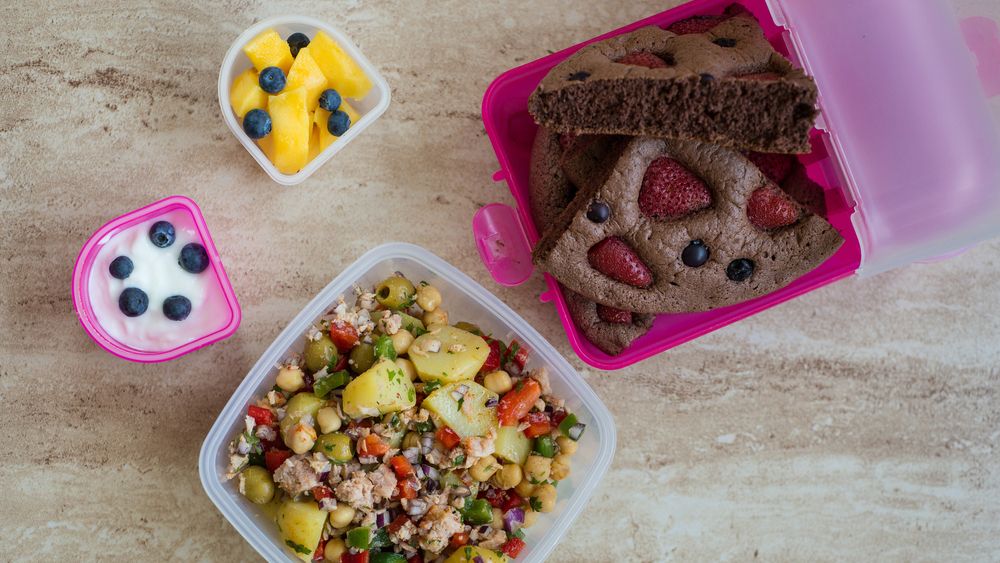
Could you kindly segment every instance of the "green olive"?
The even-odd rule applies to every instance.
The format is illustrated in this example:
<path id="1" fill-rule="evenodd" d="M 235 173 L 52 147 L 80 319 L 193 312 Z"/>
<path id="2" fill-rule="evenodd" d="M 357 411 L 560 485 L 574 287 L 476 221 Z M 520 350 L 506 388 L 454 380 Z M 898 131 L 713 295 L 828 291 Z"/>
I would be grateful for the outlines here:
<path id="1" fill-rule="evenodd" d="M 376 299 L 380 304 L 393 309 L 397 309 L 405 307 L 412 303 L 415 295 L 415 289 L 412 283 L 405 278 L 397 276 L 392 276 L 382 281 L 376 288 Z"/>
<path id="2" fill-rule="evenodd" d="M 351 349 L 350 356 L 349 366 L 352 372 L 359 374 L 368 370 L 375 363 L 375 355 L 374 348 L 371 344 L 365 343 L 361 343 Z"/>
<path id="3" fill-rule="evenodd" d="M 353 458 L 352 445 L 351 439 L 345 434 L 338 432 L 323 434 L 318 437 L 314 446 L 313 450 L 325 454 L 332 462 L 340 464 L 346 463 Z"/>
<path id="4" fill-rule="evenodd" d="M 480 327 L 474 324 L 463 321 L 460 321 L 454 325 L 454 327 L 474 334 L 482 334 Z"/>
<path id="5" fill-rule="evenodd" d="M 244 480 L 244 495 L 252 502 L 256 504 L 267 504 L 273 499 L 275 491 L 275 485 L 270 474 L 265 468 L 258 466 L 250 466 L 242 472 Z"/>
<path id="6" fill-rule="evenodd" d="M 305 346 L 304 355 L 305 364 L 310 373 L 315 373 L 324 367 L 337 362 L 338 357 L 336 347 L 328 335 L 323 334 L 321 338 L 317 340 L 309 340 Z"/>

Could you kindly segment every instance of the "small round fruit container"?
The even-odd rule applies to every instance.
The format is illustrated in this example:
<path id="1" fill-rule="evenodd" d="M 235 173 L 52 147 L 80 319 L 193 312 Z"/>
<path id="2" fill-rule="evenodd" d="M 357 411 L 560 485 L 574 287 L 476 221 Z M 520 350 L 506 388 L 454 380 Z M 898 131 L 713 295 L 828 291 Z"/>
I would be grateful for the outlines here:
<path id="1" fill-rule="evenodd" d="M 542 562 L 550 554 L 578 516 L 602 480 L 612 460 L 616 444 L 615 426 L 609 411 L 584 380 L 552 346 L 522 318 L 477 283 L 432 253 L 411 244 L 390 243 L 371 250 L 346 269 L 318 294 L 292 321 L 263 354 L 236 390 L 208 433 L 200 451 L 199 472 L 206 493 L 236 530 L 268 561 L 298 561 L 292 551 L 282 543 L 274 521 L 261 507 L 250 502 L 238 492 L 236 480 L 226 481 L 229 459 L 228 444 L 243 427 L 248 407 L 273 387 L 277 364 L 291 354 L 300 352 L 304 336 L 311 325 L 335 304 L 340 295 L 350 295 L 356 285 L 370 287 L 399 270 L 414 279 L 426 280 L 440 290 L 451 314 L 479 325 L 483 330 L 505 340 L 516 338 L 531 351 L 526 368 L 547 367 L 554 393 L 559 396 L 587 427 L 573 457 L 573 472 L 558 485 L 559 494 L 555 511 L 540 516 L 536 524 L 524 529 L 526 546 L 517 562 Z"/>
<path id="2" fill-rule="evenodd" d="M 241 309 L 200 209 L 190 198 L 175 195 L 117 217 L 98 229 L 84 244 L 74 265 L 71 290 L 73 306 L 80 322 L 86 332 L 100 347 L 114 355 L 130 361 L 148 363 L 168 361 L 229 337 L 236 331 L 241 321 Z M 193 242 L 199 242 L 206 250 L 210 261 L 209 268 L 197 275 L 206 276 L 205 297 L 202 303 L 207 321 L 193 324 L 177 323 L 176 330 L 191 332 L 165 346 L 145 349 L 129 344 L 116 337 L 102 324 L 96 311 L 99 307 L 90 291 L 91 274 L 95 267 L 107 271 L 107 256 L 101 257 L 101 250 L 118 235 L 132 228 L 167 218 Z M 172 249 L 179 253 L 181 245 L 178 241 Z M 135 267 L 144 266 L 140 261 Z M 185 321 L 195 320 L 194 316 Z"/>
<path id="3" fill-rule="evenodd" d="M 390 104 L 390 89 L 384 78 L 356 46 L 340 30 L 309 16 L 287 15 L 262 21 L 249 28 L 237 37 L 224 57 L 218 80 L 218 98 L 223 117 L 231 132 L 262 168 L 274 181 L 282 185 L 291 186 L 302 183 L 384 113 Z M 325 32 L 357 63 L 371 81 L 372 87 L 369 93 L 362 99 L 347 98 L 360 116 L 356 123 L 352 123 L 347 132 L 307 163 L 307 165 L 295 174 L 286 174 L 279 171 L 262 150 L 244 131 L 240 122 L 230 104 L 230 89 L 234 79 L 253 65 L 242 49 L 260 33 L 273 28 L 282 38 L 297 32 L 303 33 L 312 38 L 318 30 Z"/>

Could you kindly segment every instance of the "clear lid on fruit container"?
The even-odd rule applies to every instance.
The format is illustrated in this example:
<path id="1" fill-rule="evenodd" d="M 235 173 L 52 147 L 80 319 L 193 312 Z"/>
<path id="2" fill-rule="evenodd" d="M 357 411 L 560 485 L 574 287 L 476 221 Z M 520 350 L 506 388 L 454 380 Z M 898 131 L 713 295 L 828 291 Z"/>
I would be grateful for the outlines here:
<path id="1" fill-rule="evenodd" d="M 821 113 L 817 126 L 829 132 L 830 150 L 857 209 L 852 218 L 863 248 L 860 274 L 871 275 L 906 264 L 954 253 L 1000 233 L 1000 18 L 1000 7 L 992 0 L 858 0 L 831 2 L 827 0 L 766 0 L 775 22 L 785 28 L 790 51 L 818 84 Z"/>

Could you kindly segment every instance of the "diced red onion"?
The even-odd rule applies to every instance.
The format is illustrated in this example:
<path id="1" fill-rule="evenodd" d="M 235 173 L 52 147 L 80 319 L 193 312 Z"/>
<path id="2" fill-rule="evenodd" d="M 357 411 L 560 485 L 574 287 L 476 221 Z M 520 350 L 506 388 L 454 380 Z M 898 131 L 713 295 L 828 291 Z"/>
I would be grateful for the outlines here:
<path id="1" fill-rule="evenodd" d="M 421 480 L 425 478 L 426 476 L 421 465 L 417 464 L 415 464 L 414 466 L 413 464 L 414 474 L 417 478 Z"/>
<path id="2" fill-rule="evenodd" d="M 477 555 L 473 558 L 473 562 L 476 563 L 485 563 L 484 559 L 479 555 Z"/>
<path id="3" fill-rule="evenodd" d="M 465 384 L 461 384 L 452 391 L 451 394 L 452 398 L 457 401 L 461 400 L 469 389 L 469 386 Z"/>
<path id="4" fill-rule="evenodd" d="M 416 464 L 419 460 L 420 452 L 419 448 L 406 448 L 400 453 L 412 464 Z"/>
<path id="5" fill-rule="evenodd" d="M 388 512 L 384 511 L 376 514 L 375 521 L 376 528 L 382 528 L 390 523 L 390 516 Z"/>
<path id="6" fill-rule="evenodd" d="M 427 511 L 428 507 L 426 501 L 418 498 L 410 501 L 407 510 L 407 514 L 411 516 L 418 516 L 423 514 Z"/>
<path id="7" fill-rule="evenodd" d="M 433 449 L 434 437 L 434 433 L 428 432 L 422 435 L 420 439 L 420 443 L 421 447 L 420 449 L 421 453 L 425 455 L 429 453 Z"/>
<path id="8" fill-rule="evenodd" d="M 483 525 L 478 528 L 478 532 L 481 534 L 485 534 L 490 528 L 490 526 L 488 525 Z"/>
<path id="9" fill-rule="evenodd" d="M 575 441 L 579 440 L 583 433 L 585 429 L 585 424 L 581 423 L 576 423 L 567 430 L 568 437 Z"/>
<path id="10" fill-rule="evenodd" d="M 487 408 L 492 408 L 497 406 L 498 402 L 498 398 L 496 397 L 491 397 L 485 402 L 484 406 Z"/>
<path id="11" fill-rule="evenodd" d="M 514 533 L 518 529 L 524 524 L 524 511 L 520 508 L 513 508 L 504 513 L 503 518 L 505 530 L 510 534 Z"/>
<path id="12" fill-rule="evenodd" d="M 435 480 L 439 478 L 439 473 L 437 469 L 427 464 L 420 464 L 426 477 L 429 479 Z"/>
<path id="13" fill-rule="evenodd" d="M 439 484 L 437 480 L 433 479 L 427 479 L 424 483 L 424 488 L 428 493 L 432 493 L 438 490 Z"/>

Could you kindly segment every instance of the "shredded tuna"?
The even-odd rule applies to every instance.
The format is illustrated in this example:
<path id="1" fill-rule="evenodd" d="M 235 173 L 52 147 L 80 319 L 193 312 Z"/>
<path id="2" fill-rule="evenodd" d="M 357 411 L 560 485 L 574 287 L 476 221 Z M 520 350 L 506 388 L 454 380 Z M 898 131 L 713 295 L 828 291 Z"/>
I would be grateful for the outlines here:
<path id="1" fill-rule="evenodd" d="M 344 480 L 336 486 L 335 493 L 337 499 L 346 503 L 356 509 L 364 509 L 371 510 L 374 505 L 373 491 L 374 485 L 365 472 L 359 471 L 351 475 L 349 479 Z"/>
<path id="2" fill-rule="evenodd" d="M 540 386 L 543 395 L 547 395 L 552 393 L 552 388 L 549 379 L 546 367 L 540 367 L 529 372 L 527 376 L 538 382 Z"/>
<path id="3" fill-rule="evenodd" d="M 407 520 L 402 526 L 395 530 L 389 532 L 390 539 L 393 543 L 398 544 L 408 543 L 411 538 L 417 533 L 417 527 L 412 521 Z"/>
<path id="4" fill-rule="evenodd" d="M 372 490 L 376 503 L 386 500 L 392 497 L 397 484 L 397 480 L 393 471 L 387 465 L 381 465 L 378 469 L 370 473 L 368 476 L 373 485 Z"/>
<path id="5" fill-rule="evenodd" d="M 443 551 L 452 535 L 462 532 L 464 528 L 457 511 L 449 507 L 436 505 L 431 507 L 418 524 L 419 542 L 420 547 L 436 554 Z"/>
<path id="6" fill-rule="evenodd" d="M 497 550 L 508 540 L 507 535 L 503 529 L 497 529 L 493 531 L 492 535 L 485 539 L 480 540 L 478 546 L 481 548 L 491 550 Z"/>
<path id="7" fill-rule="evenodd" d="M 274 471 L 274 477 L 276 484 L 290 495 L 295 496 L 310 490 L 321 484 L 320 473 L 314 470 L 310 458 L 305 455 L 298 454 L 290 457 Z"/>

